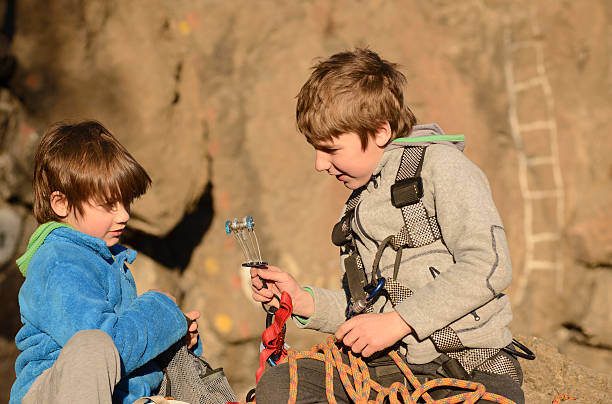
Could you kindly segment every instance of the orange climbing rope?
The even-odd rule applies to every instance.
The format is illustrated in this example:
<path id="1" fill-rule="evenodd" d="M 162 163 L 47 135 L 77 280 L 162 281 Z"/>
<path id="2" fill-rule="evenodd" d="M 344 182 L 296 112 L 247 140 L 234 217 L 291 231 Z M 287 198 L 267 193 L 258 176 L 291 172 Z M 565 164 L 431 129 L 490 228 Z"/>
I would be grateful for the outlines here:
<path id="1" fill-rule="evenodd" d="M 292 303 L 289 295 L 283 291 L 280 301 L 280 307 L 275 316 L 273 323 L 263 332 L 262 339 L 265 349 L 260 354 L 260 366 L 256 375 L 257 382 L 263 373 L 266 360 L 277 351 L 281 354 L 277 363 L 288 362 L 290 373 L 290 387 L 288 404 L 296 404 L 298 384 L 297 359 L 308 358 L 324 361 L 325 367 L 325 381 L 326 397 L 329 403 L 336 404 L 333 384 L 334 368 L 336 368 L 349 398 L 357 404 L 381 404 L 388 396 L 390 404 L 417 404 L 420 398 L 430 404 L 452 404 L 456 403 L 473 404 L 481 399 L 502 404 L 516 404 L 513 400 L 486 391 L 485 386 L 481 383 L 451 378 L 440 378 L 420 383 L 407 365 L 394 350 L 389 355 L 415 390 L 411 393 L 405 384 L 397 382 L 388 387 L 384 387 L 370 378 L 368 367 L 362 359 L 348 351 L 349 365 L 344 363 L 334 336 L 330 335 L 325 342 L 315 346 L 308 351 L 284 350 L 284 325 L 292 311 Z M 460 388 L 468 391 L 435 401 L 426 391 L 442 386 Z M 551 404 L 558 404 L 562 401 L 576 399 L 575 397 L 562 394 L 557 394 Z M 377 392 L 375 401 L 369 399 L 372 390 Z M 349 375 L 353 377 L 353 381 L 349 380 Z"/>
<path id="2" fill-rule="evenodd" d="M 562 402 L 562 401 L 571 400 L 576 400 L 577 398 L 573 396 L 571 396 L 564 394 L 556 394 L 552 403 L 553 404 L 558 404 Z"/>
<path id="3" fill-rule="evenodd" d="M 320 360 L 325 363 L 325 380 L 326 396 L 329 403 L 335 404 L 336 400 L 334 396 L 333 382 L 334 368 L 338 370 L 340 378 L 349 397 L 357 404 L 381 404 L 387 396 L 391 404 L 415 404 L 421 399 L 430 404 L 452 404 L 456 403 L 473 404 L 481 399 L 502 404 L 516 404 L 511 400 L 493 393 L 487 392 L 484 385 L 480 383 L 450 378 L 441 378 L 432 380 L 421 384 L 397 353 L 393 351 L 389 354 L 414 389 L 411 394 L 406 385 L 397 382 L 388 387 L 384 387 L 370 378 L 368 368 L 364 361 L 348 352 L 349 364 L 344 364 L 333 334 L 324 342 L 307 351 L 298 352 L 293 350 L 289 350 L 287 356 L 282 362 L 288 362 L 290 370 L 290 388 L 288 404 L 296 404 L 298 385 L 297 359 L 308 358 Z M 442 386 L 461 388 L 468 391 L 440 400 L 434 400 L 426 391 Z M 558 404 L 562 401 L 576 399 L 564 394 L 557 394 L 552 404 Z M 372 390 L 376 391 L 377 395 L 375 400 L 368 399 Z M 348 378 L 353 375 L 353 382 Z"/>
<path id="4" fill-rule="evenodd" d="M 342 357 L 333 336 L 329 336 L 326 341 L 314 347 L 309 351 L 298 352 L 290 350 L 287 357 L 290 369 L 290 392 L 288 404 L 295 404 L 297 396 L 297 359 L 308 358 L 324 361 L 326 373 L 325 379 L 326 395 L 329 403 L 336 403 L 333 390 L 333 370 L 335 366 L 348 395 L 357 404 L 382 403 L 387 396 L 392 404 L 416 404 L 421 397 L 427 403 L 446 404 L 459 403 L 472 404 L 481 399 L 503 404 L 516 404 L 511 400 L 485 391 L 485 386 L 480 383 L 448 378 L 435 379 L 422 384 L 417 379 L 395 351 L 389 354 L 415 390 L 411 394 L 404 384 L 397 382 L 386 388 L 370 378 L 367 366 L 362 359 L 355 357 L 349 352 L 349 364 L 342 363 Z M 470 391 L 441 400 L 435 400 L 426 392 L 439 386 L 459 387 Z M 377 393 L 376 400 L 369 400 L 370 393 L 374 389 Z M 353 383 L 349 380 L 349 375 L 353 376 Z"/>

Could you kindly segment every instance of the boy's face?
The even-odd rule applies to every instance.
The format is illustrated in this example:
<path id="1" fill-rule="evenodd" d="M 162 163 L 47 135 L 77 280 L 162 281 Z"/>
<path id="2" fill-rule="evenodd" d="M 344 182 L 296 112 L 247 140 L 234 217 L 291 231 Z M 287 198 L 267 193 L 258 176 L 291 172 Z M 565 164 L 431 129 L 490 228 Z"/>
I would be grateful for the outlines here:
<path id="1" fill-rule="evenodd" d="M 352 190 L 357 189 L 366 184 L 369 180 L 374 170 L 378 165 L 390 136 L 390 128 L 387 133 L 388 124 L 370 137 L 366 150 L 363 150 L 360 138 L 356 133 L 344 133 L 334 138 L 329 142 L 320 143 L 315 146 L 316 159 L 315 160 L 315 169 L 318 171 L 327 171 L 329 175 L 335 176 L 337 180 L 342 182 L 344 186 Z"/>
<path id="2" fill-rule="evenodd" d="M 81 232 L 101 239 L 105 241 L 108 247 L 117 244 L 120 236 L 129 218 L 129 207 L 124 207 L 123 203 L 117 202 L 111 206 L 91 200 L 83 204 L 83 213 L 81 216 L 75 209 L 71 209 L 63 221 L 71 225 L 77 230 Z"/>

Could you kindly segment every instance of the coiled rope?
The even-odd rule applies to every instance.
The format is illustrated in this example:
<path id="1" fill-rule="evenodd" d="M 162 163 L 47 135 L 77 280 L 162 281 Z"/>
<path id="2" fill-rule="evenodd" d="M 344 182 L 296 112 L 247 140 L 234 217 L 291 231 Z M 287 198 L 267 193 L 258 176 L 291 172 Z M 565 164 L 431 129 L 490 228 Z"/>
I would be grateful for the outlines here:
<path id="1" fill-rule="evenodd" d="M 414 389 L 411 393 L 403 383 L 397 382 L 388 387 L 384 387 L 370 378 L 368 368 L 364 361 L 348 352 L 349 364 L 343 363 L 341 354 L 332 335 L 324 342 L 307 351 L 298 352 L 290 349 L 284 361 L 288 362 L 290 370 L 290 388 L 288 404 L 295 404 L 297 398 L 298 384 L 297 359 L 308 358 L 319 360 L 325 363 L 325 378 L 326 398 L 330 404 L 336 404 L 333 385 L 334 367 L 336 368 L 349 398 L 357 404 L 381 404 L 387 396 L 391 404 L 416 404 L 421 397 L 428 404 L 451 404 L 458 403 L 473 404 L 481 399 L 500 404 L 517 404 L 513 401 L 493 393 L 487 392 L 483 384 L 475 382 L 450 378 L 440 378 L 420 383 L 409 368 L 395 351 L 388 353 Z M 439 400 L 434 400 L 426 391 L 442 386 L 465 389 L 469 391 Z M 558 394 L 552 404 L 557 404 L 564 400 L 576 398 L 570 396 Z M 377 395 L 375 400 L 368 399 L 372 390 L 376 391 Z M 353 377 L 353 381 L 349 380 L 349 375 Z"/>

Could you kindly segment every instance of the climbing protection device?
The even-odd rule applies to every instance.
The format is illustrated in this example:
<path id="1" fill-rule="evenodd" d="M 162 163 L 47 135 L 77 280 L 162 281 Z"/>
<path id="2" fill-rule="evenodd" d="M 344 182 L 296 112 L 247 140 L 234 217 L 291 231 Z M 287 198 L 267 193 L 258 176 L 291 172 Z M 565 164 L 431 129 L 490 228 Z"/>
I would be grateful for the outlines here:
<path id="1" fill-rule="evenodd" d="M 279 301 L 279 308 L 272 307 L 266 307 L 262 302 L 262 307 L 267 314 L 266 319 L 266 328 L 262 335 L 262 349 L 260 353 L 260 366 L 256 373 L 256 380 L 258 381 L 262 374 L 267 363 L 271 366 L 276 366 L 277 362 L 285 358 L 287 351 L 284 343 L 286 331 L 286 322 L 292 312 L 292 303 L 289 295 L 284 292 L 280 297 L 275 294 L 275 298 Z M 266 267 L 267 263 L 262 258 L 261 251 L 255 231 L 255 222 L 252 216 L 246 216 L 242 218 L 234 218 L 225 222 L 225 230 L 227 235 L 232 234 L 238 243 L 244 255 L 245 261 L 241 266 L 248 267 Z M 262 279 L 264 287 L 267 287 L 265 280 Z"/>
<path id="2" fill-rule="evenodd" d="M 225 230 L 227 235 L 232 234 L 240 247 L 246 260 L 242 265 L 246 267 L 265 267 L 268 262 L 263 261 L 256 233 L 255 232 L 255 222 L 252 216 L 246 216 L 242 218 L 234 218 L 225 222 Z"/>

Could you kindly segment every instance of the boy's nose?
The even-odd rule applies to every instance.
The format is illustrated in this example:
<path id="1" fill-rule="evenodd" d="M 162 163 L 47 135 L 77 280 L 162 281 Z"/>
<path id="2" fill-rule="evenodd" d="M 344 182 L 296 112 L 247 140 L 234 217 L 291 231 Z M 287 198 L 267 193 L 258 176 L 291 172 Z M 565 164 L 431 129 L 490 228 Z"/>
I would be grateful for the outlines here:
<path id="1" fill-rule="evenodd" d="M 320 171 L 325 171 L 330 169 L 331 165 L 326 153 L 322 152 L 323 151 L 316 150 L 315 153 L 315 170 Z"/>
<path id="2" fill-rule="evenodd" d="M 120 222 L 127 222 L 130 217 L 129 208 L 130 207 L 126 208 L 123 203 L 118 203 L 117 212 L 117 221 Z"/>

